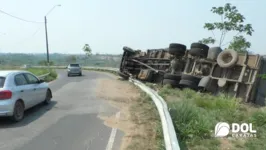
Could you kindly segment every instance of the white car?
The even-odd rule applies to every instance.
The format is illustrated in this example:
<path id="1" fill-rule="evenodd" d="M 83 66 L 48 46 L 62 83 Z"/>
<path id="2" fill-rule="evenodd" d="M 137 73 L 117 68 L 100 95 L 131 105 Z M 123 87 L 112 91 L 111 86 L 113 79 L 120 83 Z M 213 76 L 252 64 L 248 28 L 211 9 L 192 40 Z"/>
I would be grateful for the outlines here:
<path id="1" fill-rule="evenodd" d="M 0 71 L 0 117 L 3 117 L 8 116 L 12 119 L 17 122 L 23 119 L 24 117 L 24 111 L 40 103 L 42 103 L 49 104 L 52 98 L 52 92 L 47 83 L 37 77 L 33 74 L 27 71 Z"/>

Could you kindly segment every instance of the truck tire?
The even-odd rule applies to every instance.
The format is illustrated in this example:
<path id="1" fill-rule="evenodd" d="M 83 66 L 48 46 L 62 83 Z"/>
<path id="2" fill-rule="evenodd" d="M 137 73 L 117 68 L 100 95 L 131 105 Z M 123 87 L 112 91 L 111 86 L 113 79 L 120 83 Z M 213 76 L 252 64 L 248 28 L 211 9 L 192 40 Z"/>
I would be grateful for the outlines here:
<path id="1" fill-rule="evenodd" d="M 183 88 L 189 88 L 195 90 L 199 89 L 198 88 L 196 83 L 192 81 L 188 80 L 182 80 L 184 79 L 180 80 L 179 85 Z"/>
<path id="2" fill-rule="evenodd" d="M 132 48 L 125 46 L 123 48 L 124 51 L 129 53 L 130 54 L 134 54 L 135 52 Z"/>
<path id="3" fill-rule="evenodd" d="M 216 60 L 218 56 L 222 51 L 223 50 L 219 47 L 213 47 L 209 49 L 207 59 L 211 60 L 216 61 Z"/>
<path id="4" fill-rule="evenodd" d="M 191 48 L 189 52 L 190 55 L 193 56 L 204 58 L 206 58 L 208 54 L 208 50 L 204 50 L 200 48 Z"/>
<path id="5" fill-rule="evenodd" d="M 209 46 L 205 45 L 206 44 L 196 43 L 192 43 L 190 48 L 192 49 L 193 48 L 199 48 L 205 51 L 208 51 L 209 50 Z"/>
<path id="6" fill-rule="evenodd" d="M 171 43 L 169 46 L 169 50 L 168 50 L 170 54 L 174 55 L 183 56 L 185 55 L 186 47 L 185 45 L 176 43 Z"/>
<path id="7" fill-rule="evenodd" d="M 186 50 L 186 46 L 182 44 L 176 43 L 171 43 L 169 46 L 169 48 L 176 48 Z"/>
<path id="8" fill-rule="evenodd" d="M 192 76 L 193 75 L 182 74 L 181 79 L 182 80 L 192 81 L 192 82 L 196 83 L 197 86 L 198 84 L 201 79 L 200 77 Z"/>
<path id="9" fill-rule="evenodd" d="M 171 55 L 180 56 L 184 56 L 185 54 L 185 52 L 186 50 L 175 48 L 169 48 L 169 52 Z"/>
<path id="10" fill-rule="evenodd" d="M 175 74 L 165 73 L 164 75 L 164 79 L 168 79 L 178 81 L 182 80 L 181 79 L 181 75 L 179 74 Z"/>
<path id="11" fill-rule="evenodd" d="M 173 86 L 173 88 L 178 86 L 178 82 L 175 80 L 167 79 L 163 79 L 163 83 L 162 81 L 163 85 L 167 85 L 168 83 L 172 88 Z"/>
<path id="12" fill-rule="evenodd" d="M 223 51 L 218 55 L 217 60 L 218 65 L 223 68 L 229 68 L 234 66 L 238 60 L 238 55 L 236 51 L 232 50 L 225 50 Z"/>

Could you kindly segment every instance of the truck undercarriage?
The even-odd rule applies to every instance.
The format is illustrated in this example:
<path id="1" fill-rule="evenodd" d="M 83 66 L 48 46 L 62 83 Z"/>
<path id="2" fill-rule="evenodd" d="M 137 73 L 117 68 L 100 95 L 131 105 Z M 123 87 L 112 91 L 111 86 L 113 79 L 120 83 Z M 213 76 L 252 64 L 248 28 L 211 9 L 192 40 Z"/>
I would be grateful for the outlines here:
<path id="1" fill-rule="evenodd" d="M 260 82 L 261 78 L 257 78 L 258 74 L 262 67 L 262 56 L 258 55 L 253 55 L 246 53 L 238 53 L 233 50 L 223 50 L 219 47 L 214 47 L 210 48 L 206 45 L 199 43 L 192 43 L 189 50 L 185 45 L 176 43 L 171 43 L 168 48 L 158 49 L 149 49 L 146 51 L 137 50 L 127 47 L 123 47 L 124 53 L 121 61 L 119 75 L 126 79 L 132 77 L 140 80 L 146 82 L 156 83 L 165 85 L 168 84 L 175 88 L 188 88 L 203 92 L 208 92 L 216 95 L 222 93 L 229 94 L 233 96 L 241 98 L 246 102 L 251 102 L 256 103 L 257 90 L 256 85 Z"/>

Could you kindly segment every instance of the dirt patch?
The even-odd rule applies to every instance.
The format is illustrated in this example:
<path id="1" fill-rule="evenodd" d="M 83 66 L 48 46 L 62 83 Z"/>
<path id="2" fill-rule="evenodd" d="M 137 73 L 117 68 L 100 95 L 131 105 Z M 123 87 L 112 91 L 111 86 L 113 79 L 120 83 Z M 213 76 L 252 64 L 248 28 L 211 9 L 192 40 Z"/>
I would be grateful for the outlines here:
<path id="1" fill-rule="evenodd" d="M 229 150 L 233 149 L 232 143 L 226 138 L 221 138 L 220 141 L 221 145 L 220 143 L 220 149 L 223 150 Z"/>
<path id="2" fill-rule="evenodd" d="M 122 141 L 121 150 L 130 150 L 134 149 L 149 150 L 159 149 L 158 145 L 162 145 L 162 135 L 159 117 L 158 113 L 155 106 L 148 96 L 141 91 L 136 87 L 130 83 L 126 81 L 107 79 L 102 79 L 97 81 L 97 96 L 108 101 L 112 105 L 120 110 L 120 116 L 118 120 L 115 116 L 98 116 L 104 120 L 106 125 L 115 128 L 122 130 L 125 134 Z"/>

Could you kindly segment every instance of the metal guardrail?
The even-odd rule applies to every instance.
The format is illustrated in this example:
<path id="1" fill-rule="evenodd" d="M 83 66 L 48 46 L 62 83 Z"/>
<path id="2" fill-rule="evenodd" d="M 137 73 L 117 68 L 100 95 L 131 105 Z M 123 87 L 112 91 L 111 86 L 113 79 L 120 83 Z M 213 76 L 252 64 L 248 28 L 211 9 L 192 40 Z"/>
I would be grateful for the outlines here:
<path id="1" fill-rule="evenodd" d="M 172 119 L 168 110 L 167 104 L 166 103 L 162 97 L 155 91 L 147 86 L 141 82 L 137 80 L 130 78 L 129 81 L 133 83 L 149 95 L 152 99 L 156 106 L 159 113 L 162 125 L 163 131 L 164 139 L 166 150 L 180 150 L 180 147 L 177 138 L 176 133 L 174 128 Z M 118 68 L 104 67 L 90 67 L 86 66 L 81 68 L 90 69 L 98 69 L 112 71 L 119 71 L 119 69 Z M 67 67 L 65 66 L 50 66 L 50 68 L 58 68 L 63 69 Z M 47 68 L 47 66 L 34 66 L 34 68 Z M 39 76 L 39 78 L 42 77 L 49 75 L 49 73 L 44 75 Z"/>
<path id="2" fill-rule="evenodd" d="M 164 137 L 165 144 L 166 150 L 180 150 L 180 147 L 177 138 L 176 134 L 171 117 L 169 113 L 168 108 L 166 103 L 161 96 L 158 95 L 158 93 L 141 82 L 137 80 L 130 78 L 129 81 L 132 82 L 140 88 L 150 96 L 155 104 L 159 113 L 161 119 Z"/>
<path id="3" fill-rule="evenodd" d="M 51 73 L 46 73 L 48 74 L 44 74 L 36 77 L 40 78 L 38 79 L 43 79 Z"/>

